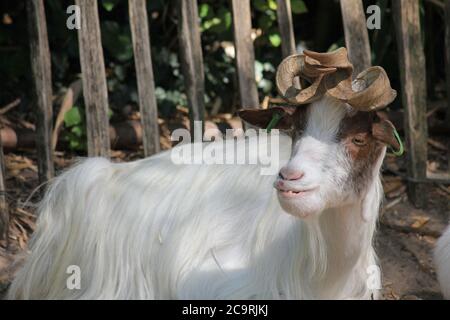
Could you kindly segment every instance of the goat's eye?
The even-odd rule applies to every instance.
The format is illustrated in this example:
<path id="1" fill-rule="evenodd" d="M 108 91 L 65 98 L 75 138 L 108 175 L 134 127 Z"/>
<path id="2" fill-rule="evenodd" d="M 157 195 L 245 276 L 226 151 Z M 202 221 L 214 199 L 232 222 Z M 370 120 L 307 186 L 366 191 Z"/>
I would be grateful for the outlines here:
<path id="1" fill-rule="evenodd" d="M 366 145 L 366 143 L 365 139 L 359 137 L 355 137 L 352 139 L 352 143 L 353 143 L 358 146 L 362 146 Z"/>

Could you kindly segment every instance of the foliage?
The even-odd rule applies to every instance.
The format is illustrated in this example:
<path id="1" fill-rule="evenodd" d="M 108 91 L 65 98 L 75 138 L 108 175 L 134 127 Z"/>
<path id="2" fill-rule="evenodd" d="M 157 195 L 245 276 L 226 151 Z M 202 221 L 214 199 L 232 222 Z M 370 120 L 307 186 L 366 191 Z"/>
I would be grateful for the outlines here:
<path id="1" fill-rule="evenodd" d="M 236 73 L 234 60 L 232 15 L 229 0 L 198 0 L 201 36 L 205 71 L 205 99 L 207 112 L 234 112 L 239 104 Z M 99 12 L 107 78 L 109 100 L 113 121 L 126 117 L 128 110 L 137 110 L 138 99 L 127 0 L 99 0 Z M 178 57 L 177 20 L 177 0 L 147 0 L 153 65 L 159 114 L 163 117 L 172 117 L 177 105 L 187 106 L 184 83 Z M 25 8 L 25 0 L 19 0 L 14 2 L 6 1 L 0 3 L 0 61 L 0 106 L 18 97 L 23 100 L 19 111 L 32 118 L 29 103 L 31 99 L 29 61 Z M 321 51 L 344 45 L 339 2 L 326 0 L 291 0 L 291 5 L 298 51 L 305 47 Z M 281 39 L 278 29 L 276 9 L 277 0 L 251 0 L 252 14 L 252 24 L 256 38 L 254 42 L 255 52 L 255 70 L 260 99 L 267 95 L 277 95 L 273 84 L 275 68 L 281 59 Z M 79 77 L 80 70 L 76 30 L 68 30 L 65 26 L 67 15 L 64 8 L 74 3 L 70 0 L 45 0 L 50 49 L 52 54 L 52 77 L 55 94 Z M 382 8 L 382 30 L 369 31 L 372 51 L 373 63 L 383 65 L 388 72 L 394 85 L 398 84 L 395 41 L 395 33 L 383 30 L 394 30 L 389 0 L 364 0 L 364 7 L 375 3 Z M 67 117 L 75 117 L 77 111 L 81 123 L 66 122 L 67 138 L 74 149 L 84 148 L 83 103 L 81 98 Z M 439 55 L 436 67 L 442 69 L 443 57 Z M 441 42 L 436 47 L 443 48 Z M 439 29 L 437 33 L 442 34 L 443 30 Z"/>
<path id="2" fill-rule="evenodd" d="M 65 113 L 64 120 L 64 124 L 66 129 L 64 137 L 65 142 L 69 142 L 68 143 L 69 148 L 75 151 L 80 151 L 86 149 L 86 126 L 84 109 L 77 106 L 73 106 L 69 111 Z"/>

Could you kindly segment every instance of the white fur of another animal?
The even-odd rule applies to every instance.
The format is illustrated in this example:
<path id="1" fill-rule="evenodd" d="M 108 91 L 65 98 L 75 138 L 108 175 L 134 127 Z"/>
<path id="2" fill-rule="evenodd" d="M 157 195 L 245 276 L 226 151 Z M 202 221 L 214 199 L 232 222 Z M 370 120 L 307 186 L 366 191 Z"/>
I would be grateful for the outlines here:
<path id="1" fill-rule="evenodd" d="M 450 227 L 448 227 L 438 241 L 434 253 L 434 261 L 436 268 L 437 276 L 443 295 L 446 299 L 450 299 Z"/>

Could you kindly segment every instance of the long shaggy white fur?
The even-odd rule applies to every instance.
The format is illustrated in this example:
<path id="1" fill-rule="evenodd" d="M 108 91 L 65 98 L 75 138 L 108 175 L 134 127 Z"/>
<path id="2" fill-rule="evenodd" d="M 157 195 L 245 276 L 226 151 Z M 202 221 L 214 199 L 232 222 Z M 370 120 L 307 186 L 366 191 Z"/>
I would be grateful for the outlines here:
<path id="1" fill-rule="evenodd" d="M 169 153 L 165 152 L 153 157 L 132 163 L 114 164 L 99 158 L 88 159 L 67 171 L 54 180 L 40 206 L 38 227 L 30 243 L 31 254 L 11 285 L 8 295 L 10 299 L 192 299 L 200 298 L 217 299 L 364 299 L 376 297 L 378 290 L 367 285 L 368 268 L 377 264 L 372 242 L 382 195 L 379 171 L 384 153 L 375 168 L 372 182 L 361 200 L 326 210 L 322 213 L 303 220 L 285 213 L 281 208 L 273 186 L 274 176 L 261 176 L 259 165 L 173 165 Z M 81 288 L 71 290 L 65 285 L 69 275 L 66 271 L 71 264 L 81 268 Z M 281 135 L 281 166 L 288 161 L 291 150 L 291 139 Z M 237 153 L 247 148 L 245 139 L 237 142 Z M 367 212 L 362 216 L 363 206 Z"/>
<path id="2" fill-rule="evenodd" d="M 437 275 L 440 286 L 443 294 L 446 299 L 450 299 L 450 228 L 449 226 L 439 239 L 436 245 L 434 256 L 434 260 L 437 271 Z"/>

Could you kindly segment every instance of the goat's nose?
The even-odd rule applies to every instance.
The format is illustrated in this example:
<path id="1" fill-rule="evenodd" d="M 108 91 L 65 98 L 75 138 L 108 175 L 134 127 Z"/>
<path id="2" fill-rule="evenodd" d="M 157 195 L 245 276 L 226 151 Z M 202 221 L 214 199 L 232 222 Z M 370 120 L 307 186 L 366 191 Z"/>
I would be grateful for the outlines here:
<path id="1" fill-rule="evenodd" d="M 297 180 L 301 179 L 304 175 L 304 172 L 302 171 L 289 169 L 289 168 L 284 167 L 280 170 L 279 175 L 283 180 Z"/>

